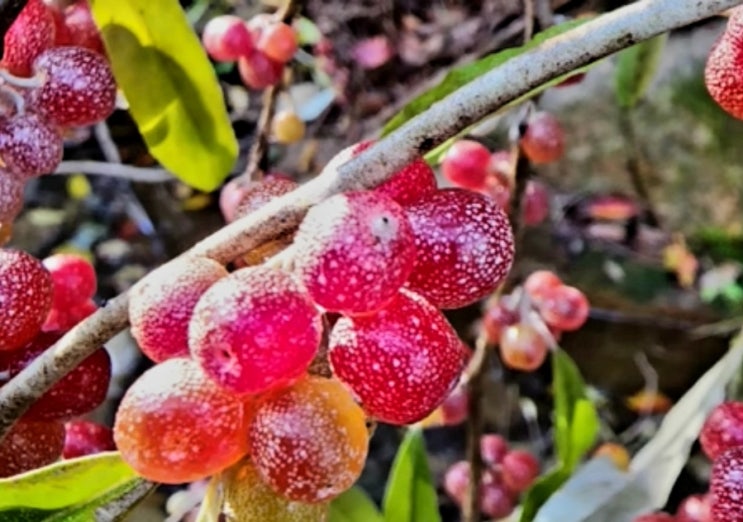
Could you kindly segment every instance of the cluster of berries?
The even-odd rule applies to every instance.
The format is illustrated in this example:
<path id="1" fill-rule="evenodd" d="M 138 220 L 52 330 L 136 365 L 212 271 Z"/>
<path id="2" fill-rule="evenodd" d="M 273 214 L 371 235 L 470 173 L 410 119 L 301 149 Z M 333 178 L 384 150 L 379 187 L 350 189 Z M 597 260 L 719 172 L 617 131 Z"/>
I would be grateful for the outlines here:
<path id="1" fill-rule="evenodd" d="M 97 309 L 91 298 L 96 290 L 96 276 L 92 266 L 83 258 L 68 254 L 56 254 L 41 261 L 22 251 L 4 248 L 0 253 L 0 305 L 5 319 L 0 323 L 0 386 L 4 385 L 59 339 L 64 333 Z M 64 422 L 90 412 L 102 403 L 106 397 L 111 375 L 111 361 L 106 349 L 100 348 L 86 359 L 74 370 L 48 390 L 19 420 L 0 444 L 0 476 L 9 476 L 54 462 L 61 455 L 68 457 L 113 448 L 109 429 L 81 421 L 74 421 L 65 426 Z"/>
<path id="2" fill-rule="evenodd" d="M 484 465 L 480 494 L 481 511 L 486 515 L 495 519 L 504 518 L 511 514 L 518 500 L 519 495 L 528 489 L 539 475 L 540 464 L 533 454 L 524 450 L 510 449 L 506 440 L 498 434 L 486 434 L 480 438 L 480 452 Z M 447 471 L 444 478 L 444 488 L 447 493 L 457 504 L 462 505 L 469 487 L 470 465 L 468 461 L 460 461 L 451 466 Z"/>
<path id="3" fill-rule="evenodd" d="M 508 274 L 513 258 L 513 235 L 504 211 L 487 196 L 462 189 L 438 189 L 432 169 L 419 158 L 374 190 L 340 193 L 312 207 L 283 253 L 261 266 L 243 266 L 230 272 L 214 261 L 203 257 L 185 257 L 132 288 L 129 311 L 132 333 L 144 353 L 158 364 L 141 376 L 126 392 L 115 418 L 114 439 L 124 459 L 146 478 L 165 483 L 191 482 L 223 470 L 246 457 L 264 485 L 288 502 L 323 504 L 354 484 L 365 462 L 368 443 L 368 419 L 402 426 L 422 420 L 441 404 L 457 383 L 470 353 L 440 310 L 466 306 L 490 294 Z M 249 212 L 295 187 L 294 183 L 276 175 L 254 184 L 239 197 L 233 215 Z M 348 148 L 331 161 L 336 166 L 370 146 L 365 143 Z"/>
<path id="4" fill-rule="evenodd" d="M 551 347 L 555 345 L 563 331 L 573 331 L 579 329 L 587 320 L 590 308 L 587 298 L 579 289 L 566 285 L 552 272 L 545 270 L 540 270 L 531 274 L 524 282 L 523 286 L 516 289 L 511 294 L 497 298 L 487 306 L 483 318 L 482 327 L 488 342 L 498 346 L 503 363 L 510 368 L 525 371 L 533 371 L 543 363 Z"/>
<path id="5" fill-rule="evenodd" d="M 7 240 L 12 222 L 23 206 L 23 191 L 26 180 L 55 170 L 63 155 L 63 135 L 65 128 L 89 125 L 104 120 L 114 110 L 116 98 L 116 85 L 97 29 L 91 17 L 88 4 L 83 0 L 63 10 L 47 5 L 41 0 L 29 0 L 5 35 L 4 52 L 0 70 L 0 234 Z"/>
<path id="6" fill-rule="evenodd" d="M 237 62 L 241 79 L 247 87 L 259 90 L 278 84 L 281 79 L 284 66 L 294 55 L 298 47 L 296 31 L 289 25 L 277 20 L 272 15 L 260 14 L 247 21 L 232 15 L 217 16 L 209 21 L 204 28 L 202 39 L 205 49 L 211 58 L 220 62 Z"/>

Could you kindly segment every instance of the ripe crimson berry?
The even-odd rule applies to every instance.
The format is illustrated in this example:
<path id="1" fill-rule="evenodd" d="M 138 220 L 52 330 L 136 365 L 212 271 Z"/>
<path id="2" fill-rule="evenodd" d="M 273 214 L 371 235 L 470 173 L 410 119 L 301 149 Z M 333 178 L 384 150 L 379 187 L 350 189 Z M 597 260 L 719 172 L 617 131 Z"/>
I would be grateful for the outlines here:
<path id="1" fill-rule="evenodd" d="M 0 351 L 17 349 L 29 342 L 39 331 L 50 308 L 52 296 L 52 282 L 49 274 L 40 261 L 23 251 L 8 249 L 0 249 L 0 307 L 4 318 L 0 323 Z"/>
<path id="2" fill-rule="evenodd" d="M 244 22 L 241 18 L 231 15 L 221 15 L 213 18 L 205 25 L 202 36 L 202 41 L 205 48 L 210 57 L 217 61 L 226 62 L 232 62 L 251 53 L 254 48 L 252 36 Z"/>
<path id="3" fill-rule="evenodd" d="M 322 332 L 321 316 L 307 293 L 289 274 L 278 269 L 261 266 L 241 269 L 220 280 L 205 292 L 195 307 L 189 328 L 188 340 L 191 354 L 200 364 L 208 375 L 224 388 L 235 394 L 259 393 L 288 385 L 296 380 L 306 372 L 318 349 Z"/>
<path id="4" fill-rule="evenodd" d="M 198 300 L 213 284 L 228 274 L 224 267 L 215 261 L 204 257 L 186 257 L 177 260 L 149 276 L 131 290 L 129 309 L 132 334 L 145 355 L 157 363 L 173 357 L 185 356 L 189 354 L 188 341 L 188 329 L 192 314 Z"/>
<path id="5" fill-rule="evenodd" d="M 64 447 L 62 453 L 63 458 L 68 459 L 108 451 L 116 450 L 113 438 L 113 431 L 109 427 L 89 421 L 81 420 L 75 420 L 65 423 L 65 434 Z"/>
<path id="6" fill-rule="evenodd" d="M 10 225 L 23 208 L 23 201 L 25 181 L 5 170 L 0 167 L 0 224 L 2 224 L 2 236 L 6 235 L 5 231 L 9 229 Z M 0 245 L 4 244 L 4 241 L 0 241 Z"/>
<path id="7" fill-rule="evenodd" d="M 549 194 L 544 184 L 538 181 L 531 180 L 527 184 L 524 195 L 523 210 L 523 218 L 525 224 L 531 226 L 536 225 L 544 221 L 549 214 Z"/>
<path id="8" fill-rule="evenodd" d="M 513 511 L 515 503 L 510 492 L 505 485 L 495 480 L 483 482 L 480 494 L 480 505 L 483 513 L 494 519 L 500 519 L 509 516 Z"/>
<path id="9" fill-rule="evenodd" d="M 152 481 L 173 484 L 196 481 L 218 472 L 235 463 L 248 452 L 246 432 L 249 404 L 225 392 L 203 373 L 197 363 L 185 358 L 173 358 L 158 364 L 141 375 L 127 391 L 118 408 L 114 428 L 114 439 L 123 459 L 143 477 Z"/>
<path id="10" fill-rule="evenodd" d="M 698 494 L 696 495 L 691 495 L 682 501 L 678 507 L 675 516 L 676 522 L 713 522 L 711 507 L 711 496 L 708 494 L 704 495 Z"/>
<path id="11" fill-rule="evenodd" d="M 283 144 L 291 144 L 303 139 L 305 132 L 305 124 L 293 110 L 284 110 L 277 113 L 272 120 L 272 135 L 277 142 Z"/>
<path id="12" fill-rule="evenodd" d="M 544 361 L 549 351 L 547 343 L 540 333 L 531 326 L 525 323 L 519 323 L 505 328 L 502 333 L 499 348 L 503 364 L 512 369 L 524 371 L 532 371 L 537 369 Z"/>
<path id="13" fill-rule="evenodd" d="M 508 442 L 501 435 L 495 434 L 485 434 L 480 439 L 480 451 L 483 462 L 489 467 L 491 467 L 502 464 L 505 457 L 509 452 Z"/>
<path id="14" fill-rule="evenodd" d="M 260 90 L 276 84 L 280 81 L 283 71 L 283 64 L 273 60 L 260 51 L 255 50 L 247 55 L 239 57 L 238 63 L 238 70 L 241 78 L 244 84 L 251 89 Z"/>
<path id="15" fill-rule="evenodd" d="M 717 406 L 709 414 L 702 428 L 699 439 L 704 453 L 712 460 L 716 459 L 719 455 L 728 449 L 738 446 L 743 446 L 743 403 L 739 402 L 728 401 Z"/>
<path id="16" fill-rule="evenodd" d="M 561 285 L 544 291 L 536 301 L 539 312 L 547 325 L 562 331 L 571 331 L 579 329 L 587 320 L 591 308 L 584 294 L 576 288 L 569 286 Z"/>
<path id="17" fill-rule="evenodd" d="M 111 69 L 106 59 L 96 52 L 80 47 L 57 47 L 48 50 L 37 57 L 33 64 L 33 71 L 44 78 L 44 85 L 30 92 L 30 101 L 35 110 L 56 124 L 62 126 L 78 126 L 94 124 L 107 118 L 114 111 L 116 98 L 116 86 Z"/>
<path id="18" fill-rule="evenodd" d="M 298 43 L 296 33 L 292 27 L 282 22 L 275 22 L 261 30 L 256 43 L 256 47 L 271 59 L 281 63 L 286 63 L 293 57 L 298 47 Z"/>
<path id="19" fill-rule="evenodd" d="M 739 522 L 741 518 L 741 498 L 743 498 L 743 446 L 737 446 L 726 450 L 715 457 L 710 480 L 711 505 L 712 521 L 717 522 Z"/>
<path id="20" fill-rule="evenodd" d="M 295 266 L 298 274 L 315 302 L 328 311 L 350 314 L 366 314 L 380 309 L 393 299 L 412 271 L 416 253 L 412 231 L 402 207 L 387 196 L 373 191 L 356 191 L 336 195 L 311 208 L 298 230 L 295 240 Z"/>
<path id="21" fill-rule="evenodd" d="M 61 454 L 64 442 L 64 427 L 62 423 L 57 421 L 51 422 L 34 422 L 21 420 L 15 423 L 6 436 L 0 443 L 0 477 L 7 477 L 44 466 L 55 462 Z"/>
<path id="22" fill-rule="evenodd" d="M 711 50 L 706 63 L 704 78 L 707 89 L 713 99 L 727 112 L 736 118 L 743 119 L 743 8 L 733 8 L 731 14 L 726 31 Z"/>
<path id="23" fill-rule="evenodd" d="M 359 477 L 366 458 L 369 438 L 363 412 L 340 383 L 334 380 L 308 376 L 290 387 L 267 395 L 259 401 L 248 434 L 252 458 L 260 474 L 273 490 L 292 500 L 311 503 L 328 501 L 349 488 Z"/>
<path id="24" fill-rule="evenodd" d="M 63 31 L 68 35 L 68 41 L 62 42 L 59 41 L 59 28 L 56 45 L 72 45 L 89 49 L 102 55 L 105 55 L 105 48 L 98 28 L 92 16 L 88 0 L 78 0 L 64 10 Z"/>
<path id="25" fill-rule="evenodd" d="M 375 314 L 355 318 L 341 317 L 331 331 L 329 358 L 334 375 L 351 389 L 369 415 L 387 423 L 401 425 L 417 422 L 425 417 L 443 402 L 460 376 L 466 356 L 463 346 L 456 333 L 439 311 L 419 295 L 403 290 L 393 302 Z"/>
<path id="26" fill-rule="evenodd" d="M 56 128 L 39 115 L 28 112 L 22 114 L 0 119 L 0 162 L 6 170 L 25 180 L 43 174 L 53 172 L 62 160 L 63 153 L 62 138 Z"/>
<path id="27" fill-rule="evenodd" d="M 73 307 L 82 304 L 94 296 L 97 285 L 97 279 L 95 270 L 91 263 L 81 256 L 73 254 L 59 253 L 43 259 L 43 264 L 52 276 L 53 288 L 52 308 L 59 308 Z"/>
<path id="28" fill-rule="evenodd" d="M 545 112 L 537 112 L 530 117 L 527 125 L 527 129 L 521 139 L 520 144 L 522 151 L 532 163 L 537 164 L 551 163 L 560 159 L 564 152 L 564 131 L 558 120 L 552 114 Z"/>
<path id="29" fill-rule="evenodd" d="M 552 289 L 563 285 L 563 284 L 560 278 L 552 272 L 547 270 L 537 270 L 528 276 L 524 282 L 523 286 L 526 293 L 534 300 L 539 300 L 544 293 Z"/>
<path id="30" fill-rule="evenodd" d="M 442 161 L 441 168 L 443 176 L 456 186 L 473 190 L 479 190 L 485 187 L 491 164 L 491 153 L 485 146 L 478 142 L 470 140 L 459 140 L 447 152 Z"/>
<path id="31" fill-rule="evenodd" d="M 6 33 L 4 39 L 3 66 L 14 75 L 27 76 L 31 74 L 32 64 L 35 58 L 55 44 L 57 26 L 52 11 L 40 0 L 29 0 L 16 19 Z"/>
<path id="32" fill-rule="evenodd" d="M 528 489 L 539 475 L 540 465 L 537 459 L 530 452 L 522 450 L 512 450 L 505 454 L 501 463 L 501 474 L 503 482 L 508 489 L 516 493 L 520 493 Z"/>
<path id="33" fill-rule="evenodd" d="M 470 466 L 469 462 L 465 461 L 459 461 L 448 468 L 444 476 L 444 480 L 443 485 L 446 492 L 456 503 L 461 505 L 464 501 L 469 484 Z"/>
<path id="34" fill-rule="evenodd" d="M 405 209 L 414 234 L 417 251 L 415 266 L 408 282 L 410 289 L 426 297 L 434 306 L 445 309 L 458 308 L 477 301 L 492 292 L 503 280 L 511 268 L 514 252 L 513 233 L 507 217 L 503 210 L 487 196 L 461 189 L 445 189 L 436 191 Z"/>

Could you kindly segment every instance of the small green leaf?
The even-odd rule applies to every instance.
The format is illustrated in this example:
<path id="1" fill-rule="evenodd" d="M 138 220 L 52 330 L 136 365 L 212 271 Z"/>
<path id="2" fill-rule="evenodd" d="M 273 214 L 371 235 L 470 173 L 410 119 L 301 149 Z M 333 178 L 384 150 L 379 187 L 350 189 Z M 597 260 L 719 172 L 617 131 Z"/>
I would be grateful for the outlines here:
<path id="1" fill-rule="evenodd" d="M 542 505 L 549 499 L 551 495 L 561 487 L 570 477 L 570 472 L 564 469 L 558 468 L 544 475 L 537 480 L 527 492 L 522 502 L 522 509 L 520 522 L 531 522 L 534 518 Z"/>
<path id="2" fill-rule="evenodd" d="M 582 455 L 574 454 L 572 424 L 575 417 L 576 404 L 582 400 L 587 400 L 584 382 L 577 367 L 570 357 L 562 350 L 557 349 L 552 355 L 553 373 L 555 429 L 555 444 L 558 461 L 572 470 L 572 468 Z"/>
<path id="3" fill-rule="evenodd" d="M 421 429 L 409 429 L 406 433 L 395 459 L 387 485 L 384 500 L 384 519 L 388 522 L 440 522 L 436 492 L 431 477 Z"/>
<path id="4" fill-rule="evenodd" d="M 385 125 L 382 135 L 387 135 L 414 117 L 428 109 L 432 104 L 444 98 L 459 88 L 517 56 L 535 48 L 551 38 L 585 23 L 589 19 L 578 19 L 554 26 L 538 34 L 527 44 L 519 47 L 511 48 L 489 55 L 477 61 L 456 68 L 449 72 L 441 83 L 415 98 L 409 103 Z M 509 106 L 513 105 L 535 95 L 548 87 L 559 83 L 568 77 L 588 69 L 590 67 L 583 67 L 553 80 L 513 102 Z"/>
<path id="5" fill-rule="evenodd" d="M 571 427 L 570 443 L 571 449 L 571 459 L 566 463 L 569 470 L 573 470 L 579 463 L 585 454 L 593 447 L 600 428 L 600 424 L 597 412 L 592 402 L 586 399 L 580 399 L 575 402 Z"/>
<path id="6" fill-rule="evenodd" d="M 342 494 L 331 502 L 330 506 L 328 522 L 383 522 L 384 519 L 374 503 L 360 487 L 353 487 Z"/>
<path id="7" fill-rule="evenodd" d="M 630 108 L 634 106 L 642 99 L 656 72 L 668 35 L 665 33 L 652 39 L 642 42 L 620 52 L 618 56 L 615 77 L 615 89 L 618 102 L 621 107 Z"/>
<path id="8" fill-rule="evenodd" d="M 229 173 L 237 158 L 238 146 L 224 104 L 222 93 L 211 65 L 178 0 L 91 0 L 91 7 L 94 18 L 101 31 L 117 82 L 129 103 L 131 113 L 152 155 L 165 167 L 190 186 L 207 192 L 216 189 Z"/>

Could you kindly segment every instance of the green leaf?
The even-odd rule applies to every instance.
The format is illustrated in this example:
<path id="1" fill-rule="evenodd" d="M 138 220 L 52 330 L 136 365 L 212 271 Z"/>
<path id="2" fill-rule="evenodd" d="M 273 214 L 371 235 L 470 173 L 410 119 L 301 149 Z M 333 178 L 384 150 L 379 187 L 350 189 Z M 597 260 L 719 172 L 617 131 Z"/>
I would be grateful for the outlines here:
<path id="1" fill-rule="evenodd" d="M 615 76 L 615 91 L 618 102 L 621 107 L 630 108 L 634 106 L 642 99 L 656 72 L 668 35 L 665 33 L 654 38 L 635 45 L 620 52 L 618 58 Z"/>
<path id="2" fill-rule="evenodd" d="M 600 422 L 595 408 L 592 402 L 586 399 L 578 399 L 574 406 L 573 416 L 570 428 L 571 461 L 566 462 L 568 469 L 574 469 L 586 453 L 593 447 L 600 428 Z"/>
<path id="3" fill-rule="evenodd" d="M 353 487 L 332 501 L 330 505 L 328 522 L 383 522 L 384 519 L 374 503 L 360 487 Z"/>
<path id="4" fill-rule="evenodd" d="M 528 43 L 522 46 L 511 48 L 494 53 L 474 62 L 458 67 L 449 72 L 441 83 L 415 98 L 409 103 L 384 126 L 382 136 L 387 135 L 414 117 L 428 109 L 432 104 L 444 98 L 456 90 L 509 60 L 539 46 L 549 39 L 576 27 L 588 21 L 587 18 L 567 22 L 554 26 L 538 34 Z M 508 105 L 512 106 L 537 94 L 548 87 L 559 83 L 568 77 L 580 72 L 587 70 L 589 65 L 555 79 L 534 90 Z"/>
<path id="5" fill-rule="evenodd" d="M 383 503 L 384 519 L 389 522 L 439 522 L 440 518 L 436 493 L 429 470 L 423 437 L 420 429 L 408 429 L 396 456 L 388 482 Z"/>
<path id="6" fill-rule="evenodd" d="M 540 508 L 550 497 L 555 492 L 570 478 L 570 472 L 562 468 L 558 468 L 544 475 L 538 479 L 526 493 L 522 502 L 522 509 L 520 522 L 531 522 L 538 512 Z"/>
<path id="7" fill-rule="evenodd" d="M 238 147 L 224 104 L 223 97 L 213 69 L 196 35 L 192 30 L 178 0 L 91 0 L 91 7 L 94 18 L 101 31 L 117 82 L 127 99 L 131 113 L 151 153 L 163 166 L 192 187 L 206 191 L 214 190 L 221 184 L 235 163 Z"/>
<path id="8" fill-rule="evenodd" d="M 585 401 L 591 409 L 593 408 L 588 400 L 584 382 L 577 367 L 567 353 L 559 349 L 554 351 L 552 356 L 554 397 L 555 435 L 555 445 L 558 461 L 571 471 L 575 464 L 582 456 L 574 447 L 573 439 L 574 435 L 572 426 L 575 418 L 576 404 L 580 401 Z"/>

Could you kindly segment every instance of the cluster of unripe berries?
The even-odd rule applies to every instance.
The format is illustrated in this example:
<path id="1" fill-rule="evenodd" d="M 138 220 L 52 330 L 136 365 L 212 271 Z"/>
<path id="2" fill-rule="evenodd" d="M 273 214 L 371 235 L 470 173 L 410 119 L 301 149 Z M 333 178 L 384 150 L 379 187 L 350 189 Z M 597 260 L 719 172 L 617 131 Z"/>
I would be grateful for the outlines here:
<path id="1" fill-rule="evenodd" d="M 5 35 L 2 63 L 0 67 L 0 236 L 8 236 L 7 228 L 22 209 L 24 184 L 31 178 L 54 171 L 63 157 L 63 135 L 66 128 L 89 125 L 104 120 L 115 109 L 116 85 L 97 29 L 91 17 L 87 2 L 82 0 L 63 10 L 47 5 L 41 0 L 29 0 Z"/>
<path id="2" fill-rule="evenodd" d="M 3 320 L 0 324 L 0 386 L 4 385 L 59 339 L 64 333 L 97 309 L 92 299 L 96 289 L 96 276 L 93 267 L 83 258 L 69 254 L 55 254 L 41 261 L 22 251 L 3 248 L 0 252 L 0 308 L 3 312 Z M 0 477 L 9 476 L 54 462 L 61 456 L 67 458 L 114 448 L 109 428 L 73 418 L 89 413 L 102 403 L 106 396 L 111 376 L 111 361 L 106 349 L 100 348 L 87 358 L 74 370 L 58 382 L 37 401 L 13 427 L 0 444 Z"/>
<path id="3" fill-rule="evenodd" d="M 440 310 L 465 306 L 490 294 L 508 274 L 513 258 L 513 235 L 504 211 L 488 196 L 461 189 L 438 189 L 432 169 L 419 158 L 374 190 L 340 193 L 311 208 L 286 248 L 276 259 L 255 267 L 241 259 L 240 267 L 230 272 L 212 259 L 188 256 L 147 277 L 132 289 L 129 310 L 132 333 L 144 353 L 158 364 L 140 377 L 125 394 L 115 418 L 114 437 L 123 458 L 147 479 L 168 483 L 190 482 L 214 474 L 247 457 L 266 487 L 289 502 L 323 504 L 354 484 L 366 460 L 369 419 L 401 426 L 421 421 L 441 404 L 457 383 L 470 353 Z M 279 176 L 254 183 L 241 197 L 235 215 L 253 211 L 271 199 L 292 190 L 296 184 Z M 339 165 L 371 144 L 366 143 L 345 149 L 330 165 Z"/>
<path id="4" fill-rule="evenodd" d="M 555 346 L 562 332 L 578 330 L 586 321 L 591 307 L 586 297 L 579 289 L 564 284 L 554 273 L 541 269 L 528 276 L 523 285 L 508 295 L 499 297 L 487 305 L 482 322 L 482 329 L 489 343 L 498 346 L 502 361 L 509 368 L 525 371 L 533 371 L 543 363 L 551 347 Z"/>
<path id="5" fill-rule="evenodd" d="M 204 28 L 202 39 L 203 45 L 211 58 L 220 62 L 237 62 L 240 77 L 247 87 L 258 90 L 278 84 L 282 77 L 284 65 L 292 59 L 298 47 L 296 31 L 289 25 L 267 14 L 260 14 L 247 21 L 232 15 L 217 16 L 209 21 Z"/>
<path id="6" fill-rule="evenodd" d="M 539 461 L 528 450 L 510 449 L 506 440 L 498 434 L 486 434 L 480 438 L 480 452 L 484 466 L 479 494 L 481 512 L 497 520 L 510 515 L 518 501 L 519 496 L 530 487 L 539 475 L 540 467 Z M 470 462 L 460 461 L 451 466 L 447 471 L 444 478 L 444 488 L 447 493 L 458 505 L 462 505 L 469 487 L 470 475 Z"/>

